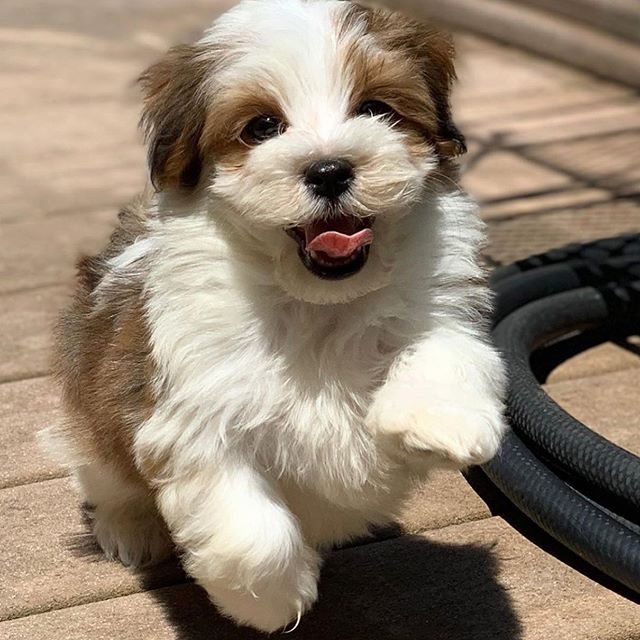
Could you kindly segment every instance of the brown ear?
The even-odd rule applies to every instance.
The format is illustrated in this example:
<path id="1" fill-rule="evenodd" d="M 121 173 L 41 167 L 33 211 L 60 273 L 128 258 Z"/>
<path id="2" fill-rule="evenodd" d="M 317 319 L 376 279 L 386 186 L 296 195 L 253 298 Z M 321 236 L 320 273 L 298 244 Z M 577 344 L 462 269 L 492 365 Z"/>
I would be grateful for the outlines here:
<path id="1" fill-rule="evenodd" d="M 444 158 L 451 158 L 464 154 L 467 149 L 465 139 L 453 121 L 450 102 L 452 86 L 456 78 L 454 63 L 455 57 L 455 49 L 451 36 L 437 29 L 416 23 L 418 34 L 419 48 L 418 52 L 424 76 L 436 109 L 437 123 L 436 146 L 440 156 Z"/>
<path id="2" fill-rule="evenodd" d="M 164 58 L 149 68 L 139 79 L 144 94 L 144 105 L 141 123 L 148 145 L 148 160 L 152 184 L 158 191 L 167 187 L 191 188 L 198 184 L 203 164 L 201 141 L 206 115 L 206 100 L 203 88 L 211 64 L 195 46 L 179 46 L 170 50 Z"/>
<path id="3" fill-rule="evenodd" d="M 408 37 L 407 42 L 412 54 L 419 64 L 436 110 L 437 125 L 436 138 L 436 147 L 439 154 L 442 158 L 453 158 L 466 152 L 466 145 L 464 137 L 453 121 L 451 113 L 450 99 L 452 87 L 456 77 L 454 64 L 455 56 L 455 48 L 450 35 L 434 27 L 408 20 L 406 26 Z"/>
<path id="4" fill-rule="evenodd" d="M 360 7 L 367 15 L 370 30 L 389 48 L 402 51 L 416 63 L 420 69 L 436 111 L 436 121 L 435 142 L 439 155 L 443 158 L 451 158 L 466 152 L 465 139 L 452 120 L 450 102 L 451 89 L 456 77 L 454 65 L 455 50 L 451 36 L 437 28 L 407 17 L 403 14 L 379 7 L 373 8 Z"/>

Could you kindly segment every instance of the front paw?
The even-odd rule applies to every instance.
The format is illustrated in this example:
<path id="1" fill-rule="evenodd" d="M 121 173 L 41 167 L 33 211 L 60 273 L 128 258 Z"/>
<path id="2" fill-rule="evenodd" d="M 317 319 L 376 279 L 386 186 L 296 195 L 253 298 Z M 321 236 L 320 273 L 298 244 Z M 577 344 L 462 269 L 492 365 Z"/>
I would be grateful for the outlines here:
<path id="1" fill-rule="evenodd" d="M 284 575 L 257 576 L 254 580 L 244 585 L 230 585 L 227 580 L 214 582 L 200 581 L 219 611 L 239 624 L 249 626 L 266 633 L 271 633 L 291 627 L 296 628 L 303 614 L 310 609 L 317 599 L 317 586 L 319 567 L 318 561 L 314 558 L 311 562 L 301 561 L 297 566 L 293 567 Z"/>
<path id="2" fill-rule="evenodd" d="M 398 382 L 391 382 L 381 388 L 375 397 L 366 419 L 367 425 L 374 433 L 384 451 L 396 461 L 452 468 L 462 468 L 485 463 L 497 453 L 503 436 L 507 428 L 500 399 L 493 395 L 483 394 L 467 386 L 440 385 L 432 384 L 430 388 L 423 391 Z"/>

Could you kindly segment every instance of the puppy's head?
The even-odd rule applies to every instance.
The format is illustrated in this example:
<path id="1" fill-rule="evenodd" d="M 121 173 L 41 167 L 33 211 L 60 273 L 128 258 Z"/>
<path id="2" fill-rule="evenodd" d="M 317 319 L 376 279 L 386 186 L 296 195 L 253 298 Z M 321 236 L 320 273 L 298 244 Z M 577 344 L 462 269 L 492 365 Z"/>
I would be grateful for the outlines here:
<path id="1" fill-rule="evenodd" d="M 246 0 L 221 17 L 196 45 L 176 48 L 142 76 L 145 104 L 143 122 L 148 136 L 151 177 L 157 190 L 206 193 L 213 203 L 210 216 L 223 216 L 256 256 L 267 257 L 279 285 L 294 297 L 317 303 L 345 302 L 386 284 L 399 250 L 395 225 L 421 198 L 431 176 L 465 149 L 463 139 L 450 118 L 449 95 L 454 76 L 452 43 L 446 35 L 387 10 L 365 8 L 355 3 L 329 0 Z"/>

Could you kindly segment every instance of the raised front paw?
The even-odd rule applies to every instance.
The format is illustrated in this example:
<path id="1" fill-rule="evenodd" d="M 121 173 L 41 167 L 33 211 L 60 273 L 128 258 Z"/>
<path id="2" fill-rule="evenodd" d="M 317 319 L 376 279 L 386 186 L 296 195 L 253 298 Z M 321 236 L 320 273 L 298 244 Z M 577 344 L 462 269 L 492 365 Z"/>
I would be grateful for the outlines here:
<path id="1" fill-rule="evenodd" d="M 413 463 L 459 468 L 485 463 L 497 453 L 504 433 L 507 428 L 500 399 L 492 395 L 487 396 L 468 386 L 434 385 L 423 391 L 393 381 L 382 387 L 375 397 L 367 417 L 367 425 L 379 439 L 380 445 L 393 459 Z"/>

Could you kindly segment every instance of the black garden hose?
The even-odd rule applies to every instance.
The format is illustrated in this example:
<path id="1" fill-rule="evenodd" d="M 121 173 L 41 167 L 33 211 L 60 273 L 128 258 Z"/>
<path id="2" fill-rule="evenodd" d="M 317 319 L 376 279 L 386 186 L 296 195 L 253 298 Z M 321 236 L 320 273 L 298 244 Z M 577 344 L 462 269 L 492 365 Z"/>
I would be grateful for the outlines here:
<path id="1" fill-rule="evenodd" d="M 565 263 L 574 260 L 592 263 L 606 261 L 616 257 L 640 254 L 640 233 L 631 233 L 609 238 L 601 239 L 591 242 L 582 244 L 574 243 L 543 253 L 533 255 L 525 259 L 517 261 L 509 265 L 494 268 L 490 281 L 494 284 L 509 277 L 546 266 Z"/>
<path id="2" fill-rule="evenodd" d="M 607 300 L 617 300 L 614 287 L 593 288 L 588 287 L 557 294 L 534 301 L 516 310 L 494 328 L 494 339 L 508 360 L 511 389 L 509 393 L 508 414 L 518 431 L 571 475 L 575 475 L 594 486 L 614 504 L 626 506 L 624 515 L 640 519 L 640 458 L 615 445 L 574 419 L 553 401 L 540 386 L 532 373 L 529 361 L 530 354 L 542 344 L 576 329 L 585 329 L 607 323 L 611 316 L 624 316 L 627 321 L 633 317 L 640 318 L 640 283 L 632 283 L 624 290 L 632 293 L 629 301 L 621 300 L 615 304 Z"/>
<path id="3" fill-rule="evenodd" d="M 554 264 L 519 273 L 519 275 L 499 280 L 493 282 L 493 289 L 496 294 L 494 316 L 493 320 L 495 325 L 511 312 L 529 302 L 558 293 L 586 286 L 601 286 L 611 282 L 622 283 L 640 278 L 640 253 L 633 255 L 621 256 L 602 261 L 574 259 L 563 263 Z"/>
<path id="4" fill-rule="evenodd" d="M 640 529 L 637 524 L 640 512 L 640 459 L 603 438 L 573 418 L 552 401 L 540 387 L 531 370 L 529 359 L 534 349 L 578 330 L 606 326 L 638 327 L 640 316 L 640 234 L 635 234 L 584 245 L 573 245 L 502 268 L 491 278 L 498 297 L 494 338 L 507 363 L 510 382 L 507 400 L 507 414 L 512 427 L 498 456 L 482 468 L 487 476 L 523 513 L 562 544 L 605 573 L 640 594 Z"/>
<path id="5" fill-rule="evenodd" d="M 537 459 L 514 432 L 510 432 L 505 439 L 500 454 L 481 468 L 504 495 L 530 519 L 559 542 L 598 569 L 636 592 L 640 592 L 640 536 L 571 488 Z"/>

